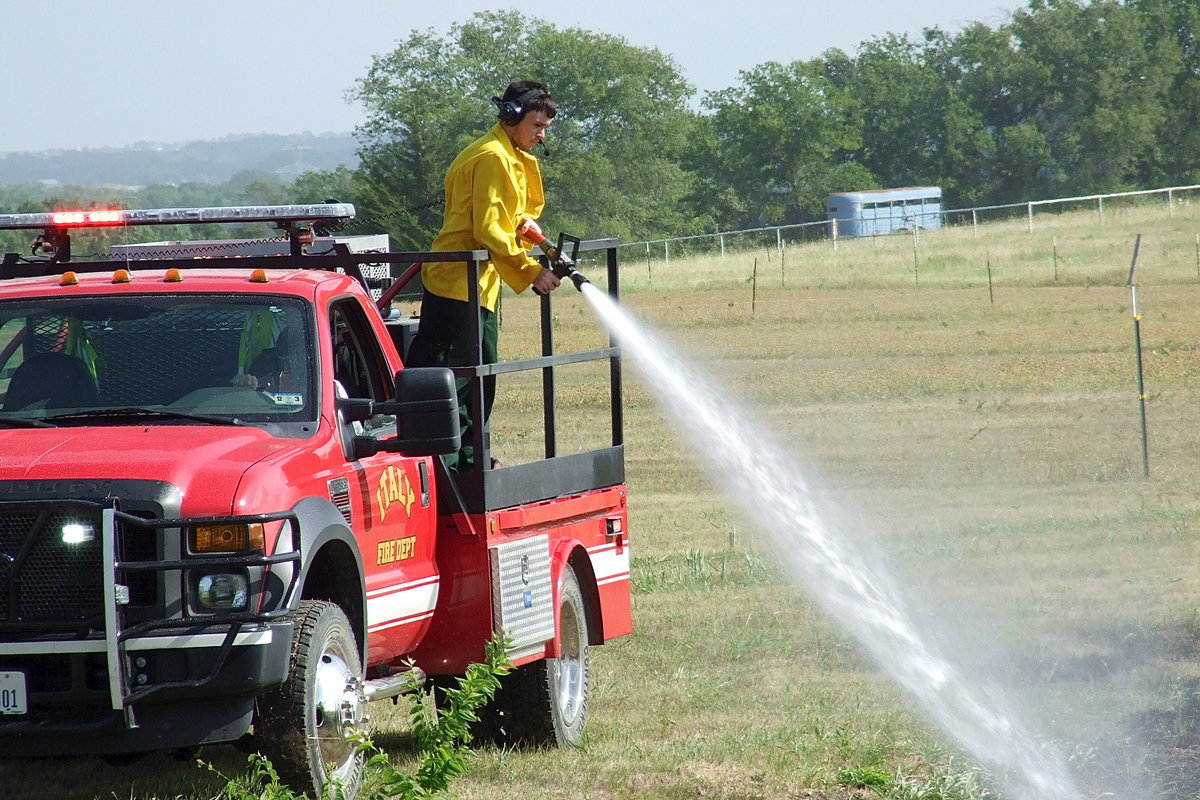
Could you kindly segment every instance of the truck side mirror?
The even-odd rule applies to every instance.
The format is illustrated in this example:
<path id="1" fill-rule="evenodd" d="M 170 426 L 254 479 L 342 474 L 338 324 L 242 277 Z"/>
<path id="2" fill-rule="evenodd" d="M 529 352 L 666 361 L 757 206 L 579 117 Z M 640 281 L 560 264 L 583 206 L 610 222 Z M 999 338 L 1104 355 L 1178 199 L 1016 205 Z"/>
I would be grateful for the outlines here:
<path id="1" fill-rule="evenodd" d="M 455 380 L 451 370 L 441 367 L 414 367 L 398 371 L 395 376 L 396 395 L 393 400 L 382 402 L 358 399 L 340 400 L 339 405 L 350 419 L 366 419 L 376 414 L 396 415 L 397 435 L 389 438 L 354 437 L 354 457 L 359 458 L 383 451 L 399 453 L 408 457 L 456 453 L 462 445 Z"/>

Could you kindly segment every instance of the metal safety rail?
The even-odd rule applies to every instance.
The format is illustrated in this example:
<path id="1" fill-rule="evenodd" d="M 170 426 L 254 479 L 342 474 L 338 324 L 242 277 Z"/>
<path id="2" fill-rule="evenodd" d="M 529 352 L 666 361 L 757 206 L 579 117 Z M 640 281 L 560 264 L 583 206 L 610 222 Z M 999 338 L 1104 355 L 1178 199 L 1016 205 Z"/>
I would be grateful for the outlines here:
<path id="1" fill-rule="evenodd" d="M 554 352 L 552 292 L 541 296 L 540 322 L 542 353 L 540 357 L 483 364 L 480 315 L 470 314 L 474 365 L 451 368 L 456 377 L 472 381 L 468 400 L 473 420 L 483 419 L 483 378 L 524 371 L 542 370 L 544 460 L 496 469 L 491 467 L 489 425 L 474 424 L 471 433 L 473 450 L 477 455 L 472 471 L 450 474 L 442 469 L 438 477 L 463 512 L 479 513 L 624 483 L 622 389 L 622 377 L 619 345 L 610 337 L 609 347 L 574 353 Z M 558 455 L 555 370 L 565 365 L 608 359 L 610 366 L 611 446 L 569 455 Z M 479 307 L 479 269 L 487 251 L 465 251 L 461 252 L 340 254 L 359 263 L 410 264 L 402 274 L 389 280 L 378 304 L 383 308 L 419 274 L 421 261 L 465 261 L 467 270 L 468 302 L 475 308 Z M 618 239 L 580 241 L 579 252 L 604 252 L 608 292 L 614 299 L 619 298 Z M 370 288 L 384 288 L 378 281 L 362 279 Z"/>

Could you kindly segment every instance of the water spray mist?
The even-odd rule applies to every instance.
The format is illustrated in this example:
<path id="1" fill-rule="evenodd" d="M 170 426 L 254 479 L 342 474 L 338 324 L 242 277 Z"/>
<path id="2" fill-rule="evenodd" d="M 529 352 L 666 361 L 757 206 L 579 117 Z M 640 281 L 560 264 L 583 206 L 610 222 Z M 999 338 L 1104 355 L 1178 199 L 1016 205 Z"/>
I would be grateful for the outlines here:
<path id="1" fill-rule="evenodd" d="M 729 497 L 781 553 L 793 578 L 871 652 L 881 666 L 926 706 L 932 717 L 983 762 L 991 765 L 1010 796 L 1024 800 L 1081 800 L 1062 758 L 1019 721 L 998 687 L 976 678 L 969 679 L 928 641 L 905 609 L 904 599 L 887 572 L 828 528 L 822 520 L 800 467 L 744 421 L 753 417 L 726 399 L 731 396 L 636 325 L 606 294 L 589 285 L 576 284 L 622 345 L 622 353 L 633 362 L 698 453 L 720 452 L 720 464 L 707 463 Z"/>

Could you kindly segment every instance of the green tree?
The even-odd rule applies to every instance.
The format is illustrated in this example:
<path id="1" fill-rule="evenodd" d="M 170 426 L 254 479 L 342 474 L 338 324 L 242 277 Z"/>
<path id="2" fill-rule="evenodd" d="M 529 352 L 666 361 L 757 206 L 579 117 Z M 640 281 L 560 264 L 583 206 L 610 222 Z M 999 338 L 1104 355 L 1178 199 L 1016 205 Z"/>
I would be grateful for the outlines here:
<path id="1" fill-rule="evenodd" d="M 225 184 L 232 194 L 235 203 L 253 205 L 268 205 L 285 204 L 291 201 L 291 188 L 286 186 L 272 174 L 253 170 L 241 170 L 233 175 Z"/>
<path id="2" fill-rule="evenodd" d="M 941 155 L 941 175 L 937 184 L 942 186 L 951 205 L 963 207 L 994 202 L 1001 179 L 998 132 L 1009 126 L 1017 116 L 1013 94 L 1008 83 L 1014 57 L 1011 37 L 1005 29 L 995 30 L 980 22 L 966 26 L 957 36 L 951 36 L 936 28 L 925 31 L 927 46 L 926 57 L 936 70 L 945 89 L 948 108 L 945 115 L 945 148 Z"/>
<path id="3" fill-rule="evenodd" d="M 392 52 L 375 57 L 370 69 L 353 93 L 367 109 L 367 121 L 357 130 L 362 164 L 354 200 L 404 247 L 427 248 L 441 222 L 440 200 L 445 170 L 459 150 L 495 122 L 490 97 L 501 93 L 509 80 L 529 77 L 549 84 L 561 110 L 548 139 L 552 155 L 541 159 L 549 202 L 544 227 L 566 229 L 585 237 L 646 235 L 678 231 L 690 225 L 683 202 L 690 190 L 690 176 L 678 163 L 694 120 L 685 107 L 691 91 L 674 62 L 658 50 L 634 47 L 619 37 L 574 29 L 558 29 L 550 23 L 511 12 L 485 12 L 454 26 L 445 38 L 430 31 L 413 33 Z"/>
<path id="4" fill-rule="evenodd" d="M 1008 160 L 1008 184 L 1001 189 L 1007 199 L 1107 192 L 1135 188 L 1145 160 L 1153 153 L 1159 127 L 1164 124 L 1169 74 L 1154 63 L 1160 55 L 1146 47 L 1137 11 L 1112 0 L 1096 0 L 1086 5 L 1072 0 L 1032 0 L 1028 10 L 1015 13 L 1010 29 L 1016 52 L 1011 84 L 1017 112 L 1010 125 L 1001 130 L 1001 161 Z"/>
<path id="5" fill-rule="evenodd" d="M 856 159 L 875 175 L 882 184 L 892 187 L 934 183 L 939 177 L 939 113 L 945 106 L 945 87 L 939 76 L 926 64 L 922 48 L 904 36 L 889 35 L 862 44 L 849 74 L 850 80 L 843 88 L 851 92 L 862 109 L 862 145 Z"/>
<path id="6" fill-rule="evenodd" d="M 694 160 L 708 186 L 731 188 L 736 198 L 722 224 L 756 225 L 806 221 L 823 218 L 826 195 L 831 191 L 874 186 L 874 176 L 850 157 L 861 145 L 861 106 L 849 91 L 835 84 L 824 73 L 821 61 L 787 63 L 768 62 L 740 74 L 740 85 L 706 95 L 703 105 L 712 112 L 711 135 L 701 138 Z"/>
<path id="7" fill-rule="evenodd" d="M 290 194 L 295 202 L 302 203 L 320 202 L 329 199 L 348 202 L 350 198 L 356 197 L 359 193 L 358 172 L 343 165 L 332 171 L 312 170 L 300 174 L 295 180 L 290 188 Z"/>
<path id="8" fill-rule="evenodd" d="M 1157 145 L 1153 158 L 1147 159 L 1143 166 L 1141 180 L 1146 187 L 1200 183 L 1200 127 L 1196 123 L 1200 116 L 1200 5 L 1193 0 L 1132 0 L 1128 5 L 1138 13 L 1142 29 L 1141 39 L 1159 73 L 1154 80 L 1156 84 L 1164 80 L 1169 84 L 1162 99 L 1164 117 L 1157 129 Z"/>

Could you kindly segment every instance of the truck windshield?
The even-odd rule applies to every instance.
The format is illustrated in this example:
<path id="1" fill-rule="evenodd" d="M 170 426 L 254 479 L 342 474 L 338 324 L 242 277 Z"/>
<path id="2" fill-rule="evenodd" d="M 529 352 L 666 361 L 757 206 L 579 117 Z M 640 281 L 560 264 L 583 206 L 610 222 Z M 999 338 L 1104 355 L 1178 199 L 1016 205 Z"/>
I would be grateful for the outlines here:
<path id="1" fill-rule="evenodd" d="M 306 304 L 294 298 L 264 296 L 232 298 L 213 295 L 122 295 L 49 300 L 41 298 L 0 302 L 0 421 L 13 428 L 27 419 L 67 425 L 220 424 L 222 420 L 261 424 L 314 421 L 317 414 L 310 358 L 311 333 Z"/>

